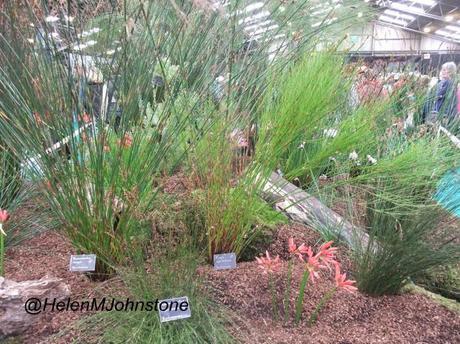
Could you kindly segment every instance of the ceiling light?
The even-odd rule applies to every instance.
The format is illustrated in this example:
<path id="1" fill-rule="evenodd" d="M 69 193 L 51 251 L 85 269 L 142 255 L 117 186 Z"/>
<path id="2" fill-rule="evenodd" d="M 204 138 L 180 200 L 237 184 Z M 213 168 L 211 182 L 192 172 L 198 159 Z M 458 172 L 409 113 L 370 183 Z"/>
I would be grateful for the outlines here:
<path id="1" fill-rule="evenodd" d="M 426 33 L 428 33 L 432 31 L 432 28 L 427 26 L 428 27 L 424 27 L 423 31 Z"/>
<path id="2" fill-rule="evenodd" d="M 326 24 L 326 25 L 331 23 L 337 20 L 338 19 L 337 17 L 333 17 L 333 18 L 323 21 L 318 22 L 311 25 L 311 27 L 317 27 L 321 25 L 322 24 Z"/>
<path id="3" fill-rule="evenodd" d="M 444 28 L 452 31 L 460 32 L 460 27 L 451 25 L 448 25 Z"/>
<path id="4" fill-rule="evenodd" d="M 454 20 L 454 16 L 452 15 L 447 15 L 445 18 L 446 21 L 449 22 L 453 21 Z"/>
<path id="5" fill-rule="evenodd" d="M 379 20 L 386 22 L 392 23 L 404 26 L 406 26 L 410 23 L 403 20 L 394 18 L 389 16 L 383 15 L 382 14 L 379 18 Z"/>
<path id="6" fill-rule="evenodd" d="M 423 8 L 418 7 L 414 6 L 410 6 L 399 3 L 391 3 L 390 7 L 396 9 L 406 12 L 413 13 L 417 13 L 424 14 L 425 12 Z"/>
<path id="7" fill-rule="evenodd" d="M 444 36 L 449 38 L 460 39 L 460 33 L 454 33 L 441 29 L 436 31 L 436 34 Z"/>
<path id="8" fill-rule="evenodd" d="M 436 3 L 436 1 L 430 0 L 410 0 L 411 2 L 416 3 L 417 3 L 428 6 L 434 6 Z"/>
<path id="9" fill-rule="evenodd" d="M 415 17 L 410 15 L 406 14 L 396 11 L 388 9 L 384 11 L 384 13 L 390 15 L 398 17 L 412 21 L 416 19 Z"/>
<path id="10" fill-rule="evenodd" d="M 245 7 L 244 9 L 235 11 L 236 12 L 228 13 L 227 12 L 226 17 L 238 16 L 244 14 L 244 13 L 248 13 L 261 8 L 265 5 L 261 2 L 256 2 Z M 225 7 L 226 6 L 230 3 L 227 3 L 228 4 L 223 6 Z"/>

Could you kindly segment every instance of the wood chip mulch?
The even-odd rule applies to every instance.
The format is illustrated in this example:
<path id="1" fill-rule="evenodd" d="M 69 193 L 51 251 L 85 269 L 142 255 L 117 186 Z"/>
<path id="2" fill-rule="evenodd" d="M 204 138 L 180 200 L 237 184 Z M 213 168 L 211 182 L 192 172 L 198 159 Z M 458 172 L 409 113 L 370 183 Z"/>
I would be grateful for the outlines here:
<path id="1" fill-rule="evenodd" d="M 359 292 L 352 294 L 342 291 L 337 292 L 334 297 L 323 309 L 316 324 L 311 328 L 307 326 L 307 319 L 324 293 L 333 286 L 332 274 L 322 276 L 322 280 L 312 285 L 308 285 L 305 296 L 302 322 L 298 327 L 273 321 L 271 295 L 268 285 L 268 276 L 264 275 L 256 262 L 238 263 L 238 268 L 234 270 L 215 271 L 209 267 L 200 269 L 200 273 L 204 276 L 210 285 L 209 289 L 220 303 L 228 307 L 240 320 L 239 325 L 244 324 L 244 328 L 233 329 L 235 335 L 244 343 L 324 343 L 357 344 L 389 343 L 433 344 L 438 343 L 449 344 L 460 343 L 460 316 L 435 303 L 423 295 L 411 294 L 377 297 L 367 296 Z M 285 284 L 287 238 L 294 237 L 298 243 L 304 242 L 308 245 L 316 245 L 320 243 L 318 234 L 301 225 L 289 225 L 281 227 L 275 235 L 275 241 L 269 249 L 270 253 L 279 255 L 284 261 L 282 271 L 275 276 L 278 295 L 283 295 Z M 291 312 L 293 312 L 295 299 L 303 269 L 297 264 L 293 274 L 293 294 L 291 298 Z M 346 271 L 351 265 L 345 254 L 346 248 L 341 247 L 338 259 Z"/>
<path id="2" fill-rule="evenodd" d="M 239 263 L 236 270 L 215 271 L 209 266 L 200 268 L 199 273 L 206 278 L 207 286 L 212 292 L 217 302 L 225 306 L 234 314 L 236 327 L 231 327 L 230 331 L 243 343 L 330 343 L 345 344 L 378 343 L 449 344 L 460 343 L 460 316 L 435 303 L 423 295 L 412 294 L 378 297 L 370 297 L 360 293 L 352 294 L 339 291 L 323 309 L 315 326 L 311 328 L 307 327 L 306 320 L 323 294 L 332 287 L 332 277 L 324 275 L 322 279 L 313 286 L 308 286 L 304 303 L 303 320 L 297 328 L 290 323 L 286 325 L 272 320 L 271 297 L 268 287 L 268 277 L 262 274 L 256 262 Z M 55 232 L 49 231 L 8 250 L 6 262 L 6 278 L 18 281 L 38 279 L 46 275 L 64 279 L 71 289 L 71 298 L 81 300 L 95 297 L 110 296 L 113 289 L 120 290 L 117 281 L 91 282 L 85 275 L 68 272 L 69 256 L 75 252 L 69 241 Z M 69 343 L 78 336 L 78 330 L 66 331 L 66 337 L 51 341 L 49 337 L 70 324 L 74 324 L 86 315 L 78 312 L 61 312 L 42 315 L 35 326 L 20 339 L 19 343 Z M 280 256 L 284 262 L 282 271 L 286 271 L 287 265 L 286 244 L 288 237 L 294 237 L 298 243 L 303 242 L 316 247 L 321 244 L 320 235 L 301 225 L 292 224 L 281 226 L 274 235 L 275 239 L 268 249 L 271 254 Z M 345 247 L 340 247 L 338 258 L 346 271 L 351 266 Z M 302 271 L 298 264 L 293 273 L 293 290 L 297 291 Z M 284 289 L 285 280 L 280 272 L 276 278 L 276 288 L 281 296 Z M 291 312 L 293 309 L 295 295 L 291 295 Z"/>
<path id="3" fill-rule="evenodd" d="M 16 246 L 8 249 L 5 262 L 5 277 L 16 282 L 39 279 L 45 276 L 60 278 L 70 287 L 70 300 L 84 301 L 95 297 L 100 298 L 105 296 L 109 297 L 114 289 L 120 288 L 118 281 L 114 280 L 108 280 L 104 282 L 92 282 L 84 273 L 69 272 L 69 262 L 71 254 L 75 254 L 75 250 L 67 238 L 54 231 L 48 231 Z M 49 343 L 47 337 L 60 331 L 67 325 L 81 319 L 90 313 L 80 312 L 62 311 L 64 312 L 48 312 L 36 315 L 39 319 L 27 333 L 19 338 L 20 342 L 29 344 L 40 343 Z M 65 338 L 61 338 L 61 343 L 68 343 L 78 333 L 68 332 Z"/>

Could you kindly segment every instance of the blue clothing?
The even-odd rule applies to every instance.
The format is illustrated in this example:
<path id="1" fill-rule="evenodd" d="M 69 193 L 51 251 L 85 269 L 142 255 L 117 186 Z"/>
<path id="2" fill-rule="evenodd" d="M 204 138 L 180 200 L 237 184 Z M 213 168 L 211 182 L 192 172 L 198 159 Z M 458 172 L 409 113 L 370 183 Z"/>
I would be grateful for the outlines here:
<path id="1" fill-rule="evenodd" d="M 450 121 L 456 116 L 457 108 L 456 81 L 452 80 L 439 80 L 436 86 L 431 89 L 428 93 L 427 98 L 424 104 L 423 109 L 423 120 L 425 121 L 434 115 L 438 119 L 446 118 Z"/>
<path id="2" fill-rule="evenodd" d="M 436 90 L 434 105 L 433 111 L 440 112 L 444 102 L 445 102 L 446 96 L 448 96 L 448 91 L 453 87 L 453 83 L 452 80 L 440 80 L 437 85 Z"/>

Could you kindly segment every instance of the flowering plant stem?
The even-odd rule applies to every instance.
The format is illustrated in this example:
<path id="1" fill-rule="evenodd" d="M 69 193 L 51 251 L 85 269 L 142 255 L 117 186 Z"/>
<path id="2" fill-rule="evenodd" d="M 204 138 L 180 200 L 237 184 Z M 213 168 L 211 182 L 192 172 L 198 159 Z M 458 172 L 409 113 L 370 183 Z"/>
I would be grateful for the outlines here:
<path id="1" fill-rule="evenodd" d="M 326 304 L 334 295 L 337 289 L 338 288 L 334 287 L 325 294 L 319 302 L 310 317 L 308 322 L 308 326 L 313 326 L 316 321 L 321 310 Z"/>
<path id="2" fill-rule="evenodd" d="M 0 276 L 4 276 L 4 261 L 5 247 L 5 243 L 3 231 L 3 227 L 2 229 L 3 224 L 1 222 L 0 225 Z"/>
<path id="3" fill-rule="evenodd" d="M 276 291 L 273 278 L 272 273 L 269 273 L 269 285 L 271 293 L 272 299 L 272 309 L 273 315 L 276 321 L 278 321 L 279 317 L 278 303 L 277 302 Z"/>
<path id="4" fill-rule="evenodd" d="M 292 258 L 288 263 L 288 267 L 286 285 L 285 293 L 284 298 L 284 319 L 285 323 L 287 323 L 290 311 L 290 305 L 291 287 L 292 271 L 293 267 Z"/>
<path id="5" fill-rule="evenodd" d="M 305 270 L 303 274 L 299 291 L 299 294 L 296 303 L 296 309 L 295 320 L 296 324 L 298 324 L 300 320 L 301 315 L 303 306 L 304 293 L 307 283 L 309 279 L 309 270 Z"/>

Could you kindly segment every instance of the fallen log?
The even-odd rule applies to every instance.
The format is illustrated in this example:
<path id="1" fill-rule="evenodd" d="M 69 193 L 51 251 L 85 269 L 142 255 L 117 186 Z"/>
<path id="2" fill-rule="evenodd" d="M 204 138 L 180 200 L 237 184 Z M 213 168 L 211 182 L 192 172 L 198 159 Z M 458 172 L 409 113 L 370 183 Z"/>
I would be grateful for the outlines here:
<path id="1" fill-rule="evenodd" d="M 38 320 L 40 311 L 34 313 L 30 311 L 26 313 L 26 301 L 32 299 L 39 300 L 44 303 L 46 298 L 50 301 L 55 298 L 58 301 L 62 300 L 70 295 L 70 291 L 69 286 L 63 283 L 62 279 L 45 277 L 39 280 L 16 282 L 0 277 L 0 339 L 9 336 L 22 334 L 33 324 Z"/>
<path id="2" fill-rule="evenodd" d="M 303 223 L 316 229 L 320 227 L 327 229 L 335 234 L 339 239 L 344 241 L 352 248 L 359 244 L 363 247 L 367 247 L 369 240 L 368 234 L 362 229 L 353 225 L 338 214 L 326 206 L 316 198 L 289 182 L 278 174 L 273 172 L 264 187 L 262 197 L 266 200 L 275 204 L 275 208 L 280 211 L 285 213 L 288 217 L 295 221 Z"/>

